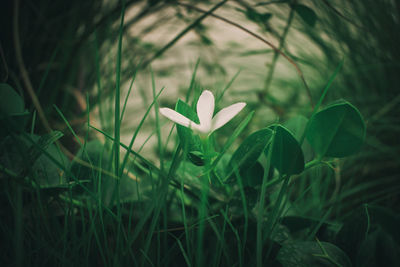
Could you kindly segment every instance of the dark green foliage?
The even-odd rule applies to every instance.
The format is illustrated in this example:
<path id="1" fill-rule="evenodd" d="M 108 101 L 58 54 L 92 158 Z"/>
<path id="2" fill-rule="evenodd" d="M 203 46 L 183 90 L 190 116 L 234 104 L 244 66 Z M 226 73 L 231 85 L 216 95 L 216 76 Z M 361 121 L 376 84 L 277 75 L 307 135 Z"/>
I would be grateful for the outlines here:
<path id="1" fill-rule="evenodd" d="M 0 108 L 1 112 L 2 112 L 9 116 L 21 113 L 25 112 L 24 111 L 24 102 L 20 95 L 9 85 L 5 83 L 0 83 Z"/>
<path id="2" fill-rule="evenodd" d="M 83 1 L 4 1 L 0 10 L 2 30 L 0 49 L 0 237 L 0 262 L 5 266 L 262 266 L 400 266 L 399 162 L 399 30 L 400 4 L 391 0 L 325 1 L 175 1 L 171 0 Z M 237 118 L 242 124 L 231 123 L 207 138 L 177 124 L 178 138 L 163 125 L 165 119 L 159 113 L 154 121 L 149 112 L 172 104 L 161 99 L 172 90 L 187 96 L 185 101 L 178 100 L 174 109 L 198 124 L 198 116 L 190 105 L 200 91 L 207 88 L 218 92 L 216 105 L 233 100 L 247 102 L 247 107 Z M 135 80 L 130 99 L 141 97 L 143 108 L 126 106 L 125 118 L 117 111 L 125 92 L 121 91 L 136 69 L 140 79 Z M 239 42 L 222 49 L 225 35 L 215 35 L 213 24 L 220 21 L 216 28 L 226 27 L 250 36 L 254 42 Z M 52 130 L 44 127 L 27 87 L 30 82 Z M 148 84 L 143 85 L 150 63 L 154 69 L 153 99 L 149 99 Z M 195 61 L 199 57 L 189 88 L 183 77 L 188 64 Z M 311 97 L 319 109 L 314 110 L 297 76 L 301 73 L 311 91 Z M 235 83 L 221 86 L 233 68 L 243 70 Z M 156 81 L 168 79 L 165 92 L 158 99 Z M 343 98 L 349 101 L 334 102 L 319 110 L 320 104 Z M 186 46 L 174 47 L 186 43 L 187 32 L 195 36 Z M 130 146 L 124 144 L 122 135 L 130 137 L 133 133 Z M 121 6 L 127 9 L 125 20 L 121 23 Z M 138 125 L 135 121 L 144 109 L 146 113 Z M 328 78 L 332 76 L 322 95 L 317 99 Z M 127 158 L 113 161 L 119 152 Z M 19 15 L 17 28 L 14 20 L 16 10 Z M 182 47 L 190 49 L 189 53 L 178 51 Z M 116 50 L 119 35 L 122 47 Z M 207 13 L 213 6 L 219 10 Z"/>
<path id="3" fill-rule="evenodd" d="M 16 131 L 20 132 L 23 131 L 27 123 L 29 115 L 25 110 L 25 106 L 23 98 L 8 84 L 4 83 L 0 83 L 0 123 L 3 127 L 0 127 L 0 138 L 3 138 L 9 134 L 9 131 Z"/>
<path id="4" fill-rule="evenodd" d="M 311 119 L 310 124 L 307 130 L 307 138 L 311 145 L 315 150 L 318 155 L 330 157 L 345 157 L 355 153 L 361 148 L 365 138 L 365 124 L 358 110 L 354 106 L 349 103 L 341 100 L 340 102 L 332 104 L 315 114 Z"/>
<path id="5" fill-rule="evenodd" d="M 236 179 L 230 176 L 234 174 L 235 169 L 239 170 L 239 172 L 251 172 L 257 172 L 260 170 L 257 166 L 258 169 L 252 170 L 253 167 L 269 142 L 271 141 L 272 131 L 267 128 L 260 130 L 253 133 L 245 139 L 239 147 L 234 153 L 231 158 L 228 164 L 228 173 L 231 174 L 226 177 L 228 178 L 226 182 L 234 182 Z M 248 177 L 248 174 L 243 176 Z"/>
<path id="6" fill-rule="evenodd" d="M 287 129 L 280 125 L 273 125 L 268 128 L 274 131 L 274 136 L 273 143 L 269 145 L 269 146 L 265 152 L 267 154 L 272 145 L 272 148 L 271 164 L 282 174 L 290 175 L 297 174 L 301 173 L 304 169 L 304 156 L 301 148 L 299 144 L 293 135 Z"/>
<path id="7" fill-rule="evenodd" d="M 400 223 L 400 216 L 385 208 L 377 206 L 366 205 L 356 210 L 352 215 L 348 217 L 343 226 L 337 235 L 336 242 L 350 257 L 355 266 L 375 266 L 382 264 L 385 266 L 397 266 L 400 262 L 400 232 L 398 226 Z"/>

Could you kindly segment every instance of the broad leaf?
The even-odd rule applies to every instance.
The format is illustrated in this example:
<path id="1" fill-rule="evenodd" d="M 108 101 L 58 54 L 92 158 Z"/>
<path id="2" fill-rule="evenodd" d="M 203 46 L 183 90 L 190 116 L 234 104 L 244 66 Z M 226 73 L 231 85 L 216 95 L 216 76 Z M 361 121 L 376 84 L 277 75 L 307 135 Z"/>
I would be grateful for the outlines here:
<path id="1" fill-rule="evenodd" d="M 293 135 L 299 143 L 303 140 L 303 142 L 301 146 L 304 156 L 305 163 L 311 160 L 315 157 L 315 153 L 308 141 L 306 139 L 302 140 L 300 139 L 302 138 L 306 128 L 308 121 L 308 120 L 305 116 L 299 115 L 294 117 L 293 117 L 283 123 L 283 126 L 287 128 Z"/>
<path id="2" fill-rule="evenodd" d="M 360 149 L 364 141 L 366 128 L 365 124 L 359 111 L 354 106 L 347 102 L 342 101 L 333 104 L 318 112 L 312 117 L 306 135 L 307 139 L 316 152 L 319 156 L 338 157 L 345 157 L 355 153 Z"/>
<path id="3" fill-rule="evenodd" d="M 267 145 L 270 141 L 272 134 L 272 130 L 265 128 L 255 132 L 246 138 L 236 151 L 234 153 L 228 165 L 230 171 L 230 175 L 226 178 L 229 178 L 235 172 L 235 168 L 241 170 L 249 170 L 255 164 Z M 228 182 L 236 180 L 231 177 Z"/>
<path id="4" fill-rule="evenodd" d="M 304 169 L 304 157 L 303 153 L 299 144 L 291 132 L 287 129 L 281 125 L 273 125 L 268 128 L 276 132 L 275 133 L 274 141 L 272 145 L 272 149 L 271 164 L 282 174 L 292 175 L 301 173 Z M 271 146 L 270 144 L 265 151 L 266 155 Z"/>

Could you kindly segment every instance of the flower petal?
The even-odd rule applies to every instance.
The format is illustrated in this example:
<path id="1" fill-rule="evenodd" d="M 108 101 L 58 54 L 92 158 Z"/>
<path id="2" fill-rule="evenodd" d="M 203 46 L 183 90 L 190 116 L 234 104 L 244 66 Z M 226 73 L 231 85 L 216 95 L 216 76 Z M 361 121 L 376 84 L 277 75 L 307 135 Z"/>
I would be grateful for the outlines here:
<path id="1" fill-rule="evenodd" d="M 212 92 L 205 90 L 201 95 L 197 103 L 197 113 L 199 120 L 202 133 L 203 132 L 208 132 L 211 128 L 211 123 L 214 110 L 215 101 Z"/>
<path id="2" fill-rule="evenodd" d="M 169 108 L 160 108 L 159 111 L 161 114 L 174 122 L 185 127 L 190 128 L 194 126 L 196 126 L 193 128 L 197 128 L 198 126 L 197 124 L 181 114 Z"/>
<path id="3" fill-rule="evenodd" d="M 239 103 L 234 104 L 227 107 L 218 112 L 214 117 L 212 121 L 212 127 L 210 132 L 212 132 L 218 129 L 224 125 L 228 122 L 240 112 L 246 105 L 247 104 L 243 102 L 239 102 Z"/>

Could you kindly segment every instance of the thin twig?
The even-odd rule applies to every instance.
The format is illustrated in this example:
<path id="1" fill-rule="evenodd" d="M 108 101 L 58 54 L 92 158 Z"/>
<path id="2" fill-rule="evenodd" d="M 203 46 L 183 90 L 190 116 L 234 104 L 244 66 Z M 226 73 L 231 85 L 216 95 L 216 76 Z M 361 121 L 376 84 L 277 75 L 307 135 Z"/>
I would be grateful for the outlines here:
<path id="1" fill-rule="evenodd" d="M 304 77 L 303 73 L 299 67 L 292 59 L 279 49 L 270 42 L 259 35 L 251 31 L 237 23 L 230 20 L 224 17 L 211 13 L 209 15 L 215 18 L 225 22 L 235 27 L 236 27 L 252 36 L 268 45 L 270 47 L 276 52 L 280 54 L 282 56 L 292 65 L 293 65 L 296 70 L 306 89 L 309 100 L 312 106 L 314 108 L 314 104 L 312 98 L 311 92 L 308 86 Z M 195 10 L 199 12 L 205 13 L 208 12 L 204 10 L 186 3 L 178 2 L 177 3 L 177 4 L 185 7 L 191 9 Z"/>

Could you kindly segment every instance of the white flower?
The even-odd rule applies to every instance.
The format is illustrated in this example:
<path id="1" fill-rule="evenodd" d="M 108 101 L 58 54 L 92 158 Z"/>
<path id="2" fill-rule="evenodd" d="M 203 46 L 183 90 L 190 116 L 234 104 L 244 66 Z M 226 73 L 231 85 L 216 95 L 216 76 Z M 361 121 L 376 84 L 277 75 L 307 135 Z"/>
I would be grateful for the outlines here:
<path id="1" fill-rule="evenodd" d="M 186 117 L 172 109 L 168 108 L 159 108 L 160 113 L 169 119 L 178 124 L 191 129 L 202 134 L 208 135 L 210 134 L 224 125 L 228 122 L 234 117 L 245 107 L 246 103 L 242 102 L 237 103 L 229 106 L 221 110 L 213 117 L 215 103 L 214 96 L 210 91 L 206 90 L 202 92 L 197 103 L 197 113 L 200 123 L 198 124 L 192 121 Z"/>

